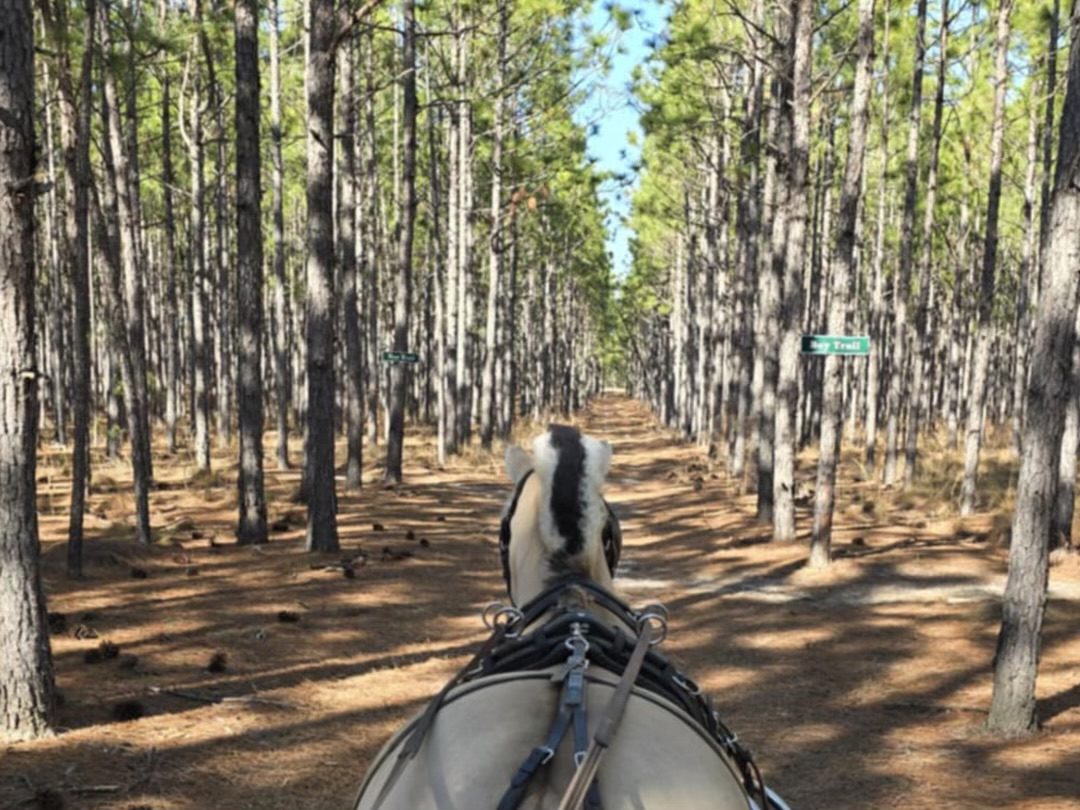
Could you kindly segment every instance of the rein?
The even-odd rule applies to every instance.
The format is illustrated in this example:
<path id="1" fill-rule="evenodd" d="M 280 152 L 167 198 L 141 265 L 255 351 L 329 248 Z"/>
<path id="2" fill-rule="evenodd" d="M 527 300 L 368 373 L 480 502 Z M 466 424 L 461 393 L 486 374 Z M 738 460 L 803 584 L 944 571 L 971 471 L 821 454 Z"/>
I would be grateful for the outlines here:
<path id="1" fill-rule="evenodd" d="M 559 810 L 600 810 L 599 793 L 595 776 L 603 756 L 617 730 L 634 685 L 654 693 L 670 701 L 695 721 L 736 764 L 748 793 L 759 801 L 762 810 L 771 807 L 763 780 L 749 752 L 719 718 L 710 701 L 693 680 L 675 668 L 667 658 L 653 650 L 666 637 L 668 615 L 663 605 L 651 605 L 636 611 L 621 600 L 582 575 L 570 575 L 559 580 L 519 610 L 514 606 L 488 605 L 483 619 L 493 632 L 469 662 L 431 700 L 402 747 L 371 809 L 379 810 L 409 762 L 420 749 L 441 705 L 452 688 L 475 679 L 510 672 L 543 670 L 561 665 L 551 680 L 562 687 L 559 710 L 545 741 L 531 750 L 512 779 L 496 810 L 514 810 L 520 803 L 533 776 L 552 759 L 563 738 L 573 729 L 576 772 L 559 806 Z M 586 739 L 585 670 L 591 663 L 620 677 L 591 740 Z M 596 606 L 608 610 L 626 629 L 611 626 L 582 606 L 561 605 L 562 598 L 571 590 L 583 591 Z M 528 629 L 547 615 L 547 620 L 533 630 Z"/>

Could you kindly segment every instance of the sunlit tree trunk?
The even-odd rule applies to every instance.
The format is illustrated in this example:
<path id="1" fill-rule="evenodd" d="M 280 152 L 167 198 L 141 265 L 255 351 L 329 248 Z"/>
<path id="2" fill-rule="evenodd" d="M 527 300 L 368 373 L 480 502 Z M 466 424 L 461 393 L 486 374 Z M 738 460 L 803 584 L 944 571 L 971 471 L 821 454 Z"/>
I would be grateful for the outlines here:
<path id="1" fill-rule="evenodd" d="M 803 293 L 803 269 L 805 258 L 808 209 L 810 144 L 811 60 L 814 3 L 810 0 L 792 0 L 790 6 L 793 19 L 791 76 L 792 90 L 790 112 L 790 150 L 785 180 L 787 187 L 786 243 L 781 314 L 782 331 L 779 347 L 775 441 L 773 539 L 783 541 L 795 539 L 795 457 L 797 446 L 796 426 L 798 403 L 799 355 Z"/>
<path id="2" fill-rule="evenodd" d="M 929 416 L 929 410 L 923 407 L 924 377 L 929 360 L 929 348 L 934 344 L 928 327 L 931 287 L 934 282 L 931 272 L 935 210 L 938 187 L 939 154 L 942 135 L 945 87 L 948 65 L 949 1 L 942 0 L 939 42 L 939 58 L 925 202 L 920 259 L 918 269 L 918 296 L 915 317 L 915 326 L 911 349 L 912 383 L 910 391 L 906 436 L 904 481 L 908 486 L 914 481 L 918 449 L 918 433 L 921 426 L 921 408 Z"/>
<path id="3" fill-rule="evenodd" d="M 349 36 L 340 44 L 338 53 L 341 86 L 339 114 L 340 120 L 340 198 L 338 208 L 338 234 L 345 347 L 345 395 L 344 402 L 347 442 L 346 487 L 354 490 L 361 486 L 363 455 L 363 410 L 362 359 L 357 288 L 357 247 L 356 238 L 357 194 L 356 141 L 355 45 L 353 36 Z"/>
<path id="4" fill-rule="evenodd" d="M 884 26 L 881 63 L 883 67 L 881 82 L 882 109 L 880 164 L 872 272 L 872 287 L 869 316 L 868 333 L 871 339 L 870 353 L 867 360 L 865 438 L 864 461 L 872 470 L 875 466 L 878 432 L 878 410 L 880 395 L 880 375 L 885 327 L 883 316 L 884 300 L 884 266 L 885 232 L 887 219 L 889 144 L 890 119 L 888 69 L 889 60 L 890 0 L 885 0 Z"/>
<path id="5" fill-rule="evenodd" d="M 412 0 L 403 0 L 403 76 L 402 80 L 404 147 L 402 159 L 403 187 L 400 216 L 400 237 L 394 308 L 393 348 L 395 352 L 404 352 L 408 350 L 409 321 L 412 291 L 413 246 L 417 201 L 416 190 L 417 112 L 415 40 L 415 10 Z M 404 424 L 407 388 L 407 367 L 401 363 L 391 366 L 391 394 L 385 480 L 390 483 L 401 483 L 405 428 Z"/>
<path id="6" fill-rule="evenodd" d="M 862 184 L 863 166 L 868 127 L 874 41 L 874 0 L 859 0 L 858 54 L 851 111 L 851 131 L 837 223 L 837 239 L 831 262 L 831 300 L 828 317 L 827 334 L 836 335 L 845 333 L 848 314 L 848 295 L 854 269 L 856 229 Z M 842 358 L 832 354 L 825 358 L 823 383 L 820 451 L 809 565 L 816 568 L 828 566 L 831 558 L 831 542 L 837 466 L 840 454 L 843 413 Z"/>
<path id="7" fill-rule="evenodd" d="M 972 514 L 976 504 L 976 482 L 982 438 L 993 328 L 992 317 L 998 244 L 998 225 L 1002 186 L 1002 165 L 1004 148 L 1005 108 L 1008 79 L 1008 49 L 1010 34 L 1010 15 L 1012 0 L 999 0 L 996 28 L 995 61 L 995 88 L 990 151 L 990 181 L 987 202 L 987 212 L 981 277 L 978 302 L 978 323 L 974 353 L 966 432 L 964 477 L 962 486 L 960 511 L 962 515 Z"/>
<path id="8" fill-rule="evenodd" d="M 273 266 L 273 297 L 276 328 L 273 332 L 273 341 L 276 393 L 276 423 L 277 433 L 276 456 L 279 469 L 290 469 L 288 449 L 290 395 L 293 379 L 289 348 L 292 336 L 292 321 L 288 281 L 286 276 L 284 223 L 281 88 L 280 63 L 279 9 L 277 0 L 271 0 L 269 27 L 270 61 L 270 142 L 272 199 L 271 203 L 274 247 Z"/>
<path id="9" fill-rule="evenodd" d="M 884 486 L 891 486 L 896 483 L 899 446 L 900 420 L 905 388 L 909 334 L 908 314 L 911 268 L 913 260 L 919 172 L 918 161 L 925 53 L 925 34 L 927 10 L 927 0 L 917 0 L 917 21 L 910 115 L 908 121 L 908 138 L 905 169 L 905 191 L 900 240 L 900 258 L 894 286 L 895 292 L 893 303 L 893 332 L 890 359 L 891 370 L 886 405 L 886 451 L 883 475 Z"/>
<path id="10" fill-rule="evenodd" d="M 193 371 L 193 404 L 195 457 L 198 470 L 209 471 L 211 466 L 209 429 L 210 409 L 210 361 L 208 343 L 208 309 L 207 290 L 205 198 L 204 167 L 202 71 L 200 65 L 197 46 L 194 42 L 189 58 L 191 89 L 189 132 L 182 133 L 187 144 L 191 187 L 191 199 L 189 237 L 189 249 L 192 253 L 191 304 L 191 348 Z M 190 0 L 190 12 L 197 29 L 203 25 L 201 0 Z"/>
<path id="11" fill-rule="evenodd" d="M 152 541 L 149 513 L 149 489 L 152 476 L 145 363 L 142 282 L 137 245 L 136 225 L 131 184 L 133 179 L 128 162 L 127 144 L 122 133 L 116 83 L 106 59 L 113 53 L 108 16 L 108 5 L 99 6 L 104 81 L 101 105 L 103 131 L 102 144 L 105 169 L 105 212 L 112 225 L 110 235 L 115 251 L 112 256 L 121 269 L 121 288 L 112 290 L 117 297 L 113 317 L 119 319 L 125 334 L 120 345 L 124 383 L 124 401 L 131 447 L 135 503 L 135 531 L 138 542 L 149 545 Z"/>
<path id="12" fill-rule="evenodd" d="M 1075 340 L 1080 256 L 1080 75 L 1080 3 L 1073 6 L 1066 98 L 1060 127 L 1059 152 L 1046 245 L 1044 287 L 1038 307 L 1022 445 L 1024 449 L 1017 485 L 1017 499 L 1009 552 L 1009 570 L 1002 607 L 1002 621 L 994 663 L 993 691 L 988 724 L 991 730 L 1004 735 L 1027 734 L 1037 729 L 1035 689 L 1048 576 L 1048 541 L 1052 523 L 1061 438 L 1067 402 L 1073 394 L 1070 369 Z M 1008 0 L 999 9 L 998 46 L 999 50 L 998 81 L 1007 75 L 1001 64 L 1008 37 Z"/>
<path id="13" fill-rule="evenodd" d="M 5 663 L 0 668 L 0 740 L 10 743 L 49 735 L 53 703 L 53 676 L 43 594 L 40 576 L 35 473 L 38 430 L 38 378 L 35 346 L 34 166 L 34 49 L 31 6 L 28 0 L 0 0 L 0 156 L 0 303 L 0 556 L 0 643 Z"/>

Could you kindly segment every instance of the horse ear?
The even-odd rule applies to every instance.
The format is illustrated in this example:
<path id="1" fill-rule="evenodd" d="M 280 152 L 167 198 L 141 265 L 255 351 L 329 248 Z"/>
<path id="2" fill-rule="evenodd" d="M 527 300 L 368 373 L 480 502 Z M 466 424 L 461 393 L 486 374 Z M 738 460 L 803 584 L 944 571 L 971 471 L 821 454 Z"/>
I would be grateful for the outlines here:
<path id="1" fill-rule="evenodd" d="M 613 454 L 613 449 L 611 443 L 605 440 L 601 440 L 596 443 L 598 450 L 595 461 L 596 478 L 599 483 L 605 480 L 609 471 Z"/>
<path id="2" fill-rule="evenodd" d="M 526 451 L 516 445 L 512 445 L 507 448 L 505 454 L 505 464 L 507 473 L 512 483 L 516 484 L 520 482 L 525 475 L 533 468 L 533 463 L 531 458 Z"/>

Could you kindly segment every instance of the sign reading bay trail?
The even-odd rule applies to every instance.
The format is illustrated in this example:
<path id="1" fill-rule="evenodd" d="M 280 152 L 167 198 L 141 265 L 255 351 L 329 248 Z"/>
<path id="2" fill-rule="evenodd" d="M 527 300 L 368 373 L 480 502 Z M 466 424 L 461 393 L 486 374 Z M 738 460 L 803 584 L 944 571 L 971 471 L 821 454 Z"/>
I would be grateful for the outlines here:
<path id="1" fill-rule="evenodd" d="M 812 355 L 830 355 L 863 356 L 868 355 L 870 350 L 870 336 L 841 336 L 819 335 L 803 335 L 801 341 L 801 353 Z"/>
<path id="2" fill-rule="evenodd" d="M 420 357 L 418 353 L 385 351 L 382 355 L 382 362 L 390 364 L 416 364 L 420 362 Z"/>

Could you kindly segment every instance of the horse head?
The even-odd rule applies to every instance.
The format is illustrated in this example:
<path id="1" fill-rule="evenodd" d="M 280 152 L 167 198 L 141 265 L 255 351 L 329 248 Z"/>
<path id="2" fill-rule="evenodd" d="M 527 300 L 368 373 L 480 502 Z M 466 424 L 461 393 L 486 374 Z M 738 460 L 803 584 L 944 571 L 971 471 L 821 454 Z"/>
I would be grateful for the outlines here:
<path id="1" fill-rule="evenodd" d="M 511 600 L 518 606 L 526 604 L 556 580 L 571 575 L 584 576 L 609 590 L 621 549 L 621 536 L 617 519 L 602 496 L 602 488 L 611 463 L 612 449 L 610 443 L 582 435 L 575 427 L 551 425 L 547 432 L 533 439 L 531 455 L 519 446 L 510 446 L 505 453 L 506 469 L 515 489 L 503 512 L 500 534 L 500 547 L 504 575 Z"/>

